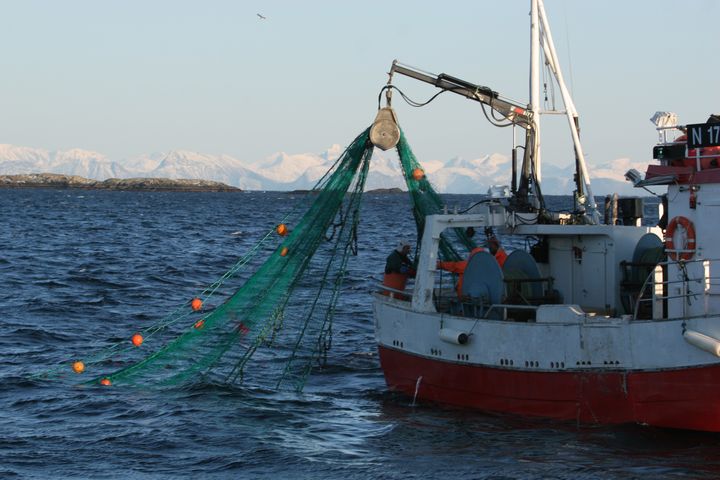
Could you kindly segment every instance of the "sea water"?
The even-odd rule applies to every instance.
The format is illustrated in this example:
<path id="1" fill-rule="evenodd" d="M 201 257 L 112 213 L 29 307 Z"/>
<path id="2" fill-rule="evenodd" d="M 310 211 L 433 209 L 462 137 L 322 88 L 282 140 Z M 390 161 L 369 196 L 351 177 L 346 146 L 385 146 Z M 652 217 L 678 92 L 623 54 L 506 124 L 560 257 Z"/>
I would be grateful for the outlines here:
<path id="1" fill-rule="evenodd" d="M 0 478 L 134 478 L 449 479 L 549 479 L 720 478 L 720 439 L 719 435 L 656 429 L 641 426 L 595 427 L 483 413 L 431 404 L 387 391 L 379 365 L 374 340 L 370 292 L 380 283 L 385 259 L 400 238 L 416 238 L 406 195 L 366 193 L 363 203 L 357 257 L 351 257 L 334 324 L 333 346 L 325 367 L 312 373 L 302 393 L 259 390 L 250 385 L 222 385 L 198 383 L 168 389 L 80 386 L 51 378 L 29 379 L 27 375 L 88 354 L 107 342 L 117 342 L 154 323 L 218 278 L 291 208 L 299 195 L 288 193 L 179 193 L 4 189 L 0 193 Z M 471 196 L 450 196 L 447 202 L 462 209 L 477 199 Z M 569 199 L 552 199 L 558 209 Z"/>

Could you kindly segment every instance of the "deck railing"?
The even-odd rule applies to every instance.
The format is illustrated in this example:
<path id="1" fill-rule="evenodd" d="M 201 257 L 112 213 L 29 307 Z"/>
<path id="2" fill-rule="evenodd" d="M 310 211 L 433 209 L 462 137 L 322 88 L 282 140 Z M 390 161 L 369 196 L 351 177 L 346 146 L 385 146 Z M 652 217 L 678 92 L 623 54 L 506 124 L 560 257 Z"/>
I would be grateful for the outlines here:
<path id="1" fill-rule="evenodd" d="M 650 272 L 645 279 L 635 301 L 633 312 L 633 320 L 637 320 L 642 312 L 651 311 L 650 319 L 671 319 L 668 315 L 669 302 L 682 299 L 682 313 L 673 318 L 687 318 L 691 316 L 704 316 L 709 314 L 710 300 L 711 296 L 720 296 L 720 276 L 710 274 L 720 269 L 720 259 L 691 259 L 689 260 L 673 260 L 660 262 Z M 690 307 L 700 299 L 704 299 L 704 308 L 701 314 L 697 310 L 690 312 Z M 669 266 L 675 266 L 673 270 L 679 278 L 669 279 Z M 670 293 L 672 287 L 680 285 L 679 293 Z M 716 306 L 720 308 L 720 297 Z"/>

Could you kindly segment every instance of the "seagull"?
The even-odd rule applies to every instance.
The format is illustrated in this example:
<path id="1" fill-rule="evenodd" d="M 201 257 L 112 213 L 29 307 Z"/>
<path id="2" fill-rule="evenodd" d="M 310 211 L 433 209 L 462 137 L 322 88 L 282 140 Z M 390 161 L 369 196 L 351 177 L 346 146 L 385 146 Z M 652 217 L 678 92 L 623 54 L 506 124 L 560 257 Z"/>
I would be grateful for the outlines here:
<path id="1" fill-rule="evenodd" d="M 266 17 L 259 13 L 255 14 L 260 18 L 258 19 L 265 20 L 266 18 Z"/>

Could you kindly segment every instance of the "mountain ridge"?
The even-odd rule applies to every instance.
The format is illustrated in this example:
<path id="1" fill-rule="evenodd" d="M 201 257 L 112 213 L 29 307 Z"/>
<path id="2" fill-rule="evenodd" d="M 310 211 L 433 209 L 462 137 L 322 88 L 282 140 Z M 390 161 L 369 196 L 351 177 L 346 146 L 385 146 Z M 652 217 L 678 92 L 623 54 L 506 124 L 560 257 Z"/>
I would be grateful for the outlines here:
<path id="1" fill-rule="evenodd" d="M 179 149 L 140 155 L 120 160 L 113 160 L 99 152 L 77 148 L 55 151 L 9 144 L 0 144 L 0 175 L 31 174 L 41 172 L 83 177 L 100 182 L 112 178 L 159 178 L 215 181 L 245 190 L 266 190 L 281 191 L 304 190 L 312 188 L 342 154 L 343 148 L 337 143 L 322 152 L 293 154 L 278 151 L 256 162 L 243 161 L 227 154 L 216 155 Z M 434 187 L 441 193 L 486 193 L 491 185 L 506 185 L 510 183 L 510 158 L 494 153 L 471 159 L 454 156 L 446 161 L 432 160 L 421 163 Z M 624 179 L 624 173 L 630 168 L 644 169 L 644 165 L 625 158 L 621 158 L 596 166 L 589 166 L 591 178 L 596 180 L 600 191 L 593 191 L 594 195 L 602 195 L 610 193 L 637 194 Z M 375 151 L 371 162 L 366 189 L 406 188 L 401 168 L 394 152 Z M 567 169 L 551 165 L 543 165 L 543 192 L 547 194 L 570 194 L 572 190 L 572 175 Z"/>

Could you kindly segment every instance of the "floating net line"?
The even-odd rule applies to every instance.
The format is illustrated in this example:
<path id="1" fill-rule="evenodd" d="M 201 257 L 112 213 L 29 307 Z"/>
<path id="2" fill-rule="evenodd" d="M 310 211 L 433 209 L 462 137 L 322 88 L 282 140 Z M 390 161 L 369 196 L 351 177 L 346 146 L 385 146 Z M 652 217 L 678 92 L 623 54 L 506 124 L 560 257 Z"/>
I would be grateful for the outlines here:
<path id="1" fill-rule="evenodd" d="M 226 273 L 191 302 L 187 302 L 155 324 L 138 332 L 131 342 L 127 340 L 110 345 L 84 358 L 67 362 L 33 377 L 44 377 L 80 373 L 90 377 L 89 384 L 118 385 L 170 386 L 192 382 L 201 377 L 205 382 L 240 383 L 251 379 L 256 386 L 276 389 L 288 386 L 301 390 L 309 373 L 324 358 L 332 340 L 332 321 L 349 257 L 356 251 L 356 236 L 362 194 L 373 150 L 367 129 L 357 137 L 295 210 L 284 217 L 278 228 L 268 232 Z M 236 292 L 215 308 L 206 310 L 207 301 L 225 282 L 247 266 L 253 257 L 269 249 L 267 245 L 280 231 L 280 226 L 284 227 L 282 242 Z M 304 215 L 298 212 L 307 206 Z M 256 368 L 246 368 L 256 362 Z"/>

